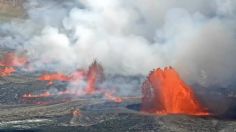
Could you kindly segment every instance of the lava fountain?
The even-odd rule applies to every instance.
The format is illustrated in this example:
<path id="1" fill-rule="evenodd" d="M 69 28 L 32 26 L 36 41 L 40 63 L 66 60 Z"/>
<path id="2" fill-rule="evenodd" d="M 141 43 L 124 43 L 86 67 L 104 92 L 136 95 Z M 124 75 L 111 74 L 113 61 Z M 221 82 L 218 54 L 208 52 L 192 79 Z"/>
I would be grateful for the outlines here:
<path id="1" fill-rule="evenodd" d="M 46 81 L 47 81 L 49 85 L 53 85 L 53 81 L 60 81 L 67 82 L 80 83 L 80 80 L 82 80 L 86 82 L 86 85 L 83 90 L 84 90 L 85 95 L 91 95 L 102 94 L 107 99 L 114 102 L 119 103 L 123 102 L 123 100 L 121 97 L 115 96 L 114 97 L 113 93 L 107 90 L 102 90 L 102 89 L 98 87 L 98 84 L 103 82 L 105 80 L 105 76 L 103 70 L 102 65 L 101 65 L 95 61 L 89 66 L 88 71 L 84 70 L 77 70 L 74 72 L 68 75 L 64 75 L 66 74 L 55 72 L 57 73 L 51 73 L 43 74 L 37 78 L 39 79 L 37 80 Z M 53 94 L 47 91 L 39 94 L 35 94 L 29 93 L 23 95 L 22 97 L 23 101 L 27 100 L 29 102 L 28 100 L 35 99 L 46 98 L 54 96 L 69 95 L 77 96 L 81 96 L 81 95 L 77 90 L 69 89 L 65 89 L 64 91 L 60 91 L 56 93 L 53 93 Z M 40 102 L 36 104 L 48 104 L 48 102 Z"/>
<path id="2" fill-rule="evenodd" d="M 159 68 L 155 70 L 152 71 L 147 78 L 147 80 L 143 83 L 142 90 L 143 95 L 142 100 L 142 111 L 152 113 L 154 113 L 159 115 L 174 114 L 199 115 L 207 115 L 209 114 L 206 109 L 202 106 L 195 96 L 193 92 L 189 86 L 182 80 L 181 79 L 177 72 L 171 67 L 167 67 L 163 69 L 165 70 Z"/>
<path id="3" fill-rule="evenodd" d="M 0 66 L 6 66 L 10 67 L 11 66 L 20 67 L 26 64 L 28 60 L 27 59 L 26 57 L 21 55 L 17 55 L 16 53 L 12 52 L 8 52 L 6 53 L 2 56 L 2 57 L 0 61 Z"/>
<path id="4" fill-rule="evenodd" d="M 94 61 L 90 67 L 89 68 L 87 75 L 87 85 L 85 89 L 85 91 L 87 94 L 91 94 L 95 92 L 96 90 L 96 83 L 98 82 L 102 82 L 104 79 L 104 75 L 102 66 L 98 63 L 96 62 L 98 61 Z"/>

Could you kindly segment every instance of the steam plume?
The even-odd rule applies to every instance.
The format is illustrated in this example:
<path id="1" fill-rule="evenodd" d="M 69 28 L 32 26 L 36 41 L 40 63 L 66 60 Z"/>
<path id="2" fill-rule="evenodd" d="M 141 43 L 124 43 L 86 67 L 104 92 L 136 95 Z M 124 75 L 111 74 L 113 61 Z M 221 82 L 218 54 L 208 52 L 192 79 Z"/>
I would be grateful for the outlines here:
<path id="1" fill-rule="evenodd" d="M 54 70 L 59 70 L 67 72 L 78 68 L 85 68 L 95 59 L 99 60 L 102 64 L 107 73 L 130 75 L 146 75 L 151 69 L 167 65 L 171 65 L 177 69 L 186 81 L 190 83 L 199 83 L 204 86 L 221 84 L 220 85 L 227 86 L 232 84 L 235 73 L 236 62 L 234 58 L 236 57 L 235 32 L 235 24 L 236 2 L 233 0 L 179 0 L 178 2 L 174 0 L 81 0 L 61 1 L 31 0 L 24 5 L 28 15 L 26 19 L 9 23 L 4 23 L 0 25 L 1 33 L 1 46 L 5 46 L 19 50 L 27 50 L 27 53 L 31 60 L 33 66 L 42 69 L 53 67 Z"/>

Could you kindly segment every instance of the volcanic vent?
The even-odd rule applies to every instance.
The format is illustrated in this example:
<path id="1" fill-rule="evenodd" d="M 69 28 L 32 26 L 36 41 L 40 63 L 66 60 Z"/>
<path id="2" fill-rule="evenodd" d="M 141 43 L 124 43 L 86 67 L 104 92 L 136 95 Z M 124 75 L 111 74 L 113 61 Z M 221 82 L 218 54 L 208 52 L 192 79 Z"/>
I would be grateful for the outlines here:
<path id="1" fill-rule="evenodd" d="M 22 100 L 24 103 L 43 104 L 53 104 L 58 102 L 62 97 L 62 102 L 64 102 L 73 99 L 71 98 L 88 97 L 99 97 L 101 96 L 108 100 L 113 102 L 120 103 L 123 101 L 120 97 L 112 95 L 115 93 L 111 90 L 104 89 L 98 86 L 105 81 L 105 75 L 104 75 L 102 66 L 96 61 L 95 61 L 89 66 L 88 71 L 81 69 L 75 71 L 68 75 L 59 72 L 53 73 L 42 74 L 38 79 L 38 80 L 45 81 L 48 83 L 47 87 L 54 87 L 56 86 L 56 82 L 64 82 L 64 90 L 59 90 L 56 92 L 51 92 L 50 90 L 46 90 L 45 92 L 36 93 L 38 94 L 30 93 L 25 94 L 22 96 Z M 82 85 L 82 89 L 78 88 L 81 83 L 85 83 L 87 85 Z M 76 87 L 70 87 L 69 83 L 74 83 Z M 52 101 L 48 101 L 51 99 L 52 97 Z"/>
<path id="2" fill-rule="evenodd" d="M 190 87 L 183 81 L 181 79 L 177 72 L 171 67 L 165 67 L 164 70 L 159 68 L 155 70 L 152 71 L 147 78 L 147 80 L 143 83 L 142 90 L 143 95 L 142 102 L 142 111 L 158 114 L 162 115 L 171 114 L 177 114 L 198 115 L 207 115 L 209 114 L 203 106 L 198 101 Z"/>

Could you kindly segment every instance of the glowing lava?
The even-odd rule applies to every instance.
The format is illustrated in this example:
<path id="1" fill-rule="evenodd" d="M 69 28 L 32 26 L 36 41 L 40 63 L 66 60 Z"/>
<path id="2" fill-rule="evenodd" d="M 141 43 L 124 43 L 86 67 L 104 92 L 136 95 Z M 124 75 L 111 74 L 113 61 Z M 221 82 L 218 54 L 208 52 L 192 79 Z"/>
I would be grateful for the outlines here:
<path id="1" fill-rule="evenodd" d="M 41 75 L 38 79 L 44 81 L 48 81 L 49 86 L 50 85 L 53 84 L 53 81 L 60 81 L 73 82 L 80 83 L 82 79 L 84 83 L 85 82 L 86 82 L 86 86 L 84 87 L 83 92 L 88 95 L 93 95 L 100 94 L 104 95 L 105 98 L 114 102 L 119 103 L 123 102 L 123 99 L 117 96 L 115 96 L 110 92 L 106 90 L 106 91 L 101 90 L 97 85 L 98 83 L 102 83 L 104 80 L 104 76 L 103 69 L 101 65 L 95 61 L 94 61 L 89 68 L 88 71 L 84 70 L 78 70 L 68 75 L 67 75 L 60 73 L 49 73 Z M 80 96 L 82 95 L 79 91 L 71 89 L 65 89 L 67 90 L 57 92 L 52 94 L 48 92 L 44 92 L 40 94 L 33 94 L 29 93 L 22 96 L 24 100 L 25 99 L 29 100 L 32 99 L 41 98 L 45 98 L 53 96 L 69 95 L 74 96 Z M 40 104 L 42 104 L 42 102 L 37 103 Z"/>
<path id="2" fill-rule="evenodd" d="M 123 99 L 120 97 L 115 96 L 110 93 L 111 92 L 107 92 L 104 94 L 106 98 L 114 102 L 119 103 L 123 102 Z"/>
<path id="3" fill-rule="evenodd" d="M 0 66 L 14 66 L 19 67 L 25 65 L 27 62 L 27 58 L 24 56 L 17 55 L 16 53 L 12 52 L 7 52 L 9 53 L 4 54 L 0 61 Z"/>
<path id="4" fill-rule="evenodd" d="M 0 76 L 9 76 L 16 71 L 15 68 L 11 67 L 4 67 L 0 69 Z"/>
<path id="5" fill-rule="evenodd" d="M 142 101 L 142 110 L 146 112 L 154 113 L 162 115 L 171 114 L 177 114 L 198 115 L 207 115 L 209 114 L 203 106 L 199 103 L 190 87 L 183 81 L 181 79 L 177 72 L 171 67 L 167 67 L 163 70 L 159 68 L 151 72 L 147 79 L 144 83 L 142 89 L 143 96 Z"/>
<path id="6" fill-rule="evenodd" d="M 38 78 L 39 80 L 48 81 L 49 86 L 50 85 L 53 84 L 53 81 L 68 81 L 71 79 L 65 75 L 61 73 L 52 73 L 50 74 L 44 74 L 42 75 Z"/>
<path id="7" fill-rule="evenodd" d="M 19 56 L 17 55 L 13 52 L 10 52 L 6 53 L 1 57 L 0 62 L 0 67 L 1 65 L 0 72 L 0 76 L 9 76 L 17 70 L 13 67 L 19 67 L 25 65 L 27 63 L 27 59 L 23 56 Z"/>
<path id="8" fill-rule="evenodd" d="M 37 79 L 44 81 L 48 81 L 48 84 L 51 85 L 53 84 L 53 81 L 64 81 L 73 82 L 81 80 L 85 80 L 87 81 L 87 85 L 85 89 L 85 91 L 87 94 L 91 94 L 95 92 L 96 90 L 96 83 L 99 82 L 103 81 L 104 77 L 103 70 L 102 66 L 95 61 L 92 64 L 89 68 L 88 72 L 87 72 L 83 70 L 78 70 L 74 72 L 69 75 L 66 75 L 62 73 L 49 73 L 43 74 Z"/>
<path id="9" fill-rule="evenodd" d="M 79 69 L 81 70 L 78 70 L 74 72 L 71 74 L 70 74 L 69 78 L 71 79 L 69 80 L 73 82 L 77 81 L 84 80 L 84 79 L 86 75 L 86 71 Z"/>
<path id="10" fill-rule="evenodd" d="M 103 70 L 102 66 L 95 61 L 89 68 L 87 75 L 87 85 L 85 91 L 88 94 L 93 94 L 96 90 L 96 83 L 98 82 L 102 82 L 104 78 Z"/>
<path id="11" fill-rule="evenodd" d="M 34 94 L 28 93 L 30 94 L 25 94 L 24 93 L 23 98 L 36 98 L 49 97 L 53 95 L 48 92 L 43 92 L 45 93 L 38 94 Z"/>

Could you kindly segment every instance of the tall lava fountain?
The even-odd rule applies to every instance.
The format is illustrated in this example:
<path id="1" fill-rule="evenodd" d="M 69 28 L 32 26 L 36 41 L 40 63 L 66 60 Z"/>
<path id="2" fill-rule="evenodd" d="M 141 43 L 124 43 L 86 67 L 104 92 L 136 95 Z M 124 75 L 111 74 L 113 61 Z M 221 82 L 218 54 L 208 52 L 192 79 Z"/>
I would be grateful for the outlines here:
<path id="1" fill-rule="evenodd" d="M 163 70 L 159 68 L 155 70 L 153 70 L 147 78 L 147 79 L 144 83 L 142 89 L 143 96 L 142 101 L 142 110 L 146 112 L 154 113 L 162 115 L 169 114 L 177 114 L 198 115 L 208 115 L 208 113 L 204 108 L 198 101 L 190 87 L 183 81 L 181 79 L 177 72 L 171 67 L 167 67 Z"/>

